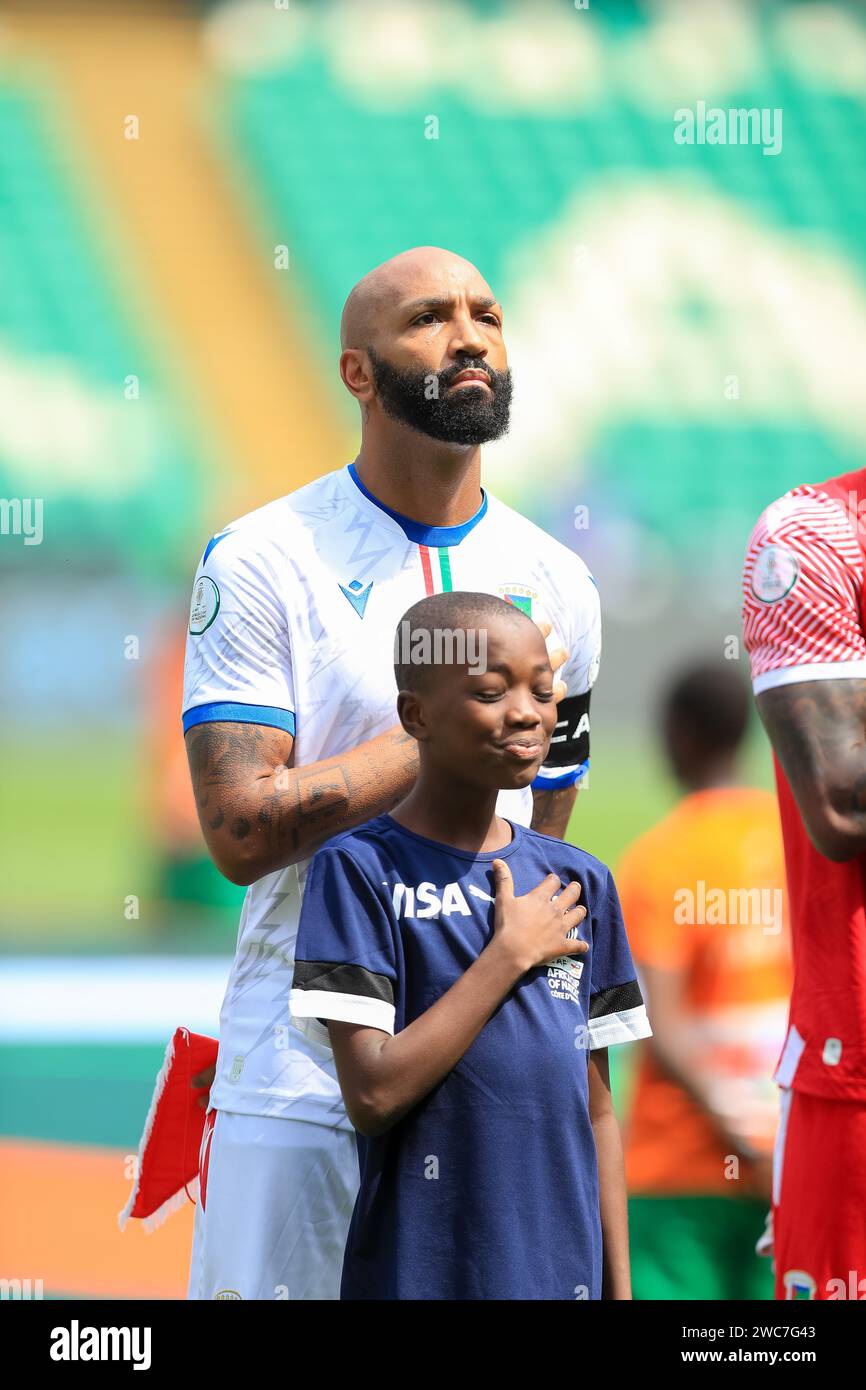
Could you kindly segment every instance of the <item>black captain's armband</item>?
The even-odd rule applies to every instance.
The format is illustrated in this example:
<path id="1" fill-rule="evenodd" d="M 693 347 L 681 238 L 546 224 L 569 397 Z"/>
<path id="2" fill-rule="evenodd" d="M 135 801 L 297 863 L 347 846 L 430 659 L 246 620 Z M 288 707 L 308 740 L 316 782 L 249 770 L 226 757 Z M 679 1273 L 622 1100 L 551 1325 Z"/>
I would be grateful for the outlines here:
<path id="1" fill-rule="evenodd" d="M 589 708 L 591 691 L 587 691 L 581 694 L 564 698 L 557 707 L 558 719 L 552 736 L 548 754 L 543 764 L 544 769 L 570 767 L 581 764 L 588 759 L 590 751 L 590 727 Z"/>

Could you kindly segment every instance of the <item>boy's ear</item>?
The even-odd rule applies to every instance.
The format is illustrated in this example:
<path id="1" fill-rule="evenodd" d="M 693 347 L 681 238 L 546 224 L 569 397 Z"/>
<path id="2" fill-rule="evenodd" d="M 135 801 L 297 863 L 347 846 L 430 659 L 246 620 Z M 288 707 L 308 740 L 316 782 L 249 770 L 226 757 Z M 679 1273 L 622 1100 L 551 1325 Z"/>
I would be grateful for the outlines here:
<path id="1" fill-rule="evenodd" d="M 416 692 L 403 690 L 398 693 L 397 702 L 397 711 L 400 722 L 405 731 L 419 742 L 425 741 L 428 737 L 427 723 L 423 706 L 423 702 Z"/>

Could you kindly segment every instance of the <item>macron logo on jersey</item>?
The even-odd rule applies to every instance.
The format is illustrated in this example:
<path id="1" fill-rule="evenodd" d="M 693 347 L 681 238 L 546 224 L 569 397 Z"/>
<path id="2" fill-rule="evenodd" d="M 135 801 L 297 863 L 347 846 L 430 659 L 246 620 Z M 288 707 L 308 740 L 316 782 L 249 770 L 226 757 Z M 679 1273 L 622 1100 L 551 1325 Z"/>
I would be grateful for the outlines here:
<path id="1" fill-rule="evenodd" d="M 440 894 L 436 884 L 428 880 L 415 886 L 398 883 L 392 887 L 392 905 L 397 918 L 434 918 L 455 913 L 470 917 L 471 911 L 459 883 L 453 882 L 445 884 Z M 487 902 L 494 902 L 493 897 L 474 885 L 469 885 L 469 894 Z M 388 881 L 383 881 L 385 887 Z"/>
<path id="2" fill-rule="evenodd" d="M 349 601 L 362 620 L 369 595 L 372 588 L 372 581 L 364 588 L 359 580 L 355 579 L 346 587 L 339 585 L 340 590 Z"/>

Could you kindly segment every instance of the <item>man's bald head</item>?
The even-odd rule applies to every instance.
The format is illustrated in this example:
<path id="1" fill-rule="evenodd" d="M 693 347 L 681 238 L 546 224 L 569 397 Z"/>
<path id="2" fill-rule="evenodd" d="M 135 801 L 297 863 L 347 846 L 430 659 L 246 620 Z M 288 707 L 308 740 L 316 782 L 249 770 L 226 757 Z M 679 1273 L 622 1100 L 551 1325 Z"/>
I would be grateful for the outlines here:
<path id="1" fill-rule="evenodd" d="M 342 313 L 340 370 L 344 383 L 362 407 L 362 436 L 397 424 L 442 442 L 470 448 L 500 437 L 507 431 L 512 387 L 502 332 L 502 313 L 492 291 L 475 266 L 454 252 L 433 246 L 413 248 L 386 261 L 363 277 L 349 294 Z"/>
<path id="2" fill-rule="evenodd" d="M 426 246 L 412 248 L 393 257 L 368 272 L 351 290 L 344 304 L 341 321 L 341 349 L 366 348 L 375 336 L 383 310 L 411 295 L 421 296 L 443 291 L 449 281 L 456 287 L 471 282 L 495 304 L 495 298 L 478 270 L 472 263 L 455 253 L 438 247 Z"/>

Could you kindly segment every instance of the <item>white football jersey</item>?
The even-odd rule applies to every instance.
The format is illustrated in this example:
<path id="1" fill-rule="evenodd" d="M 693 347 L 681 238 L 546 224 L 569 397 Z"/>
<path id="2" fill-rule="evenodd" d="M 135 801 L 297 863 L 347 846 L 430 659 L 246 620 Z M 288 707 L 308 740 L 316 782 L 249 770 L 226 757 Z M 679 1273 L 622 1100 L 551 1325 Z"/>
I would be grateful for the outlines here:
<path id="1" fill-rule="evenodd" d="M 294 768 L 301 768 L 357 747 L 398 723 L 393 665 L 395 630 L 405 611 L 426 595 L 454 590 L 484 591 L 510 600 L 536 620 L 546 617 L 570 656 L 559 674 L 568 684 L 548 758 L 533 786 L 558 787 L 575 783 L 588 766 L 589 693 L 601 654 L 598 590 L 579 556 L 487 492 L 475 516 L 457 527 L 425 526 L 394 513 L 368 493 L 351 463 L 232 523 L 207 544 L 194 584 L 187 642 L 183 713 L 184 730 L 206 721 L 239 721 L 279 727 L 294 735 Z M 241 916 L 236 953 L 221 1011 L 219 1056 L 211 1100 L 218 1109 L 239 1113 L 284 1116 L 349 1128 L 329 1048 L 301 1033 L 290 1021 L 289 1004 L 299 910 L 309 859 L 263 877 L 248 888 Z M 532 794 L 530 788 L 499 793 L 498 813 L 525 826 L 531 822 Z"/>

